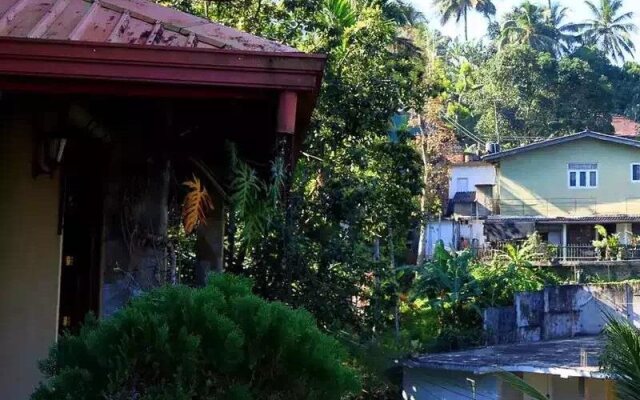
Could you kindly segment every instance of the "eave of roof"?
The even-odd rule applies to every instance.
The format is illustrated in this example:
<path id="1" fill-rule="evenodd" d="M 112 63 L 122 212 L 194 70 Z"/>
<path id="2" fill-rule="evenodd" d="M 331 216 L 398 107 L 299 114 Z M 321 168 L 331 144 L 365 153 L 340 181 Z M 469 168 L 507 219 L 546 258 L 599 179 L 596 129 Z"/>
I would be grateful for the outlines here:
<path id="1" fill-rule="evenodd" d="M 169 47 L 82 42 L 13 38 L 0 38 L 0 75 L 71 79 L 119 81 L 226 87 L 236 87 L 318 92 L 325 61 L 325 56 L 299 53 L 279 53 L 213 49 Z"/>
<path id="2" fill-rule="evenodd" d="M 485 161 L 494 162 L 506 157 L 517 155 L 530 151 L 586 138 L 590 138 L 607 142 L 630 146 L 640 148 L 640 141 L 623 137 L 608 135 L 596 132 L 587 130 L 573 134 L 559 137 L 530 144 L 516 148 L 487 155 L 482 158 Z"/>
<path id="3" fill-rule="evenodd" d="M 528 372 L 555 375 L 565 377 L 588 377 L 602 379 L 607 379 L 608 375 L 602 372 L 598 365 L 598 358 L 604 347 L 604 341 L 599 337 L 581 337 L 569 339 L 501 345 L 466 350 L 457 352 L 426 354 L 404 361 L 404 366 L 408 368 L 419 368 L 470 372 L 476 374 L 484 374 L 500 372 Z M 588 365 L 583 365 L 583 360 L 581 356 L 584 351 L 589 355 Z"/>
<path id="4" fill-rule="evenodd" d="M 556 217 L 538 216 L 520 216 L 498 215 L 492 215 L 487 217 L 487 221 L 500 223 L 507 222 L 534 222 L 547 224 L 562 223 L 617 223 L 640 222 L 640 215 L 622 214 L 617 215 L 603 215 L 581 216 L 560 216 Z"/>

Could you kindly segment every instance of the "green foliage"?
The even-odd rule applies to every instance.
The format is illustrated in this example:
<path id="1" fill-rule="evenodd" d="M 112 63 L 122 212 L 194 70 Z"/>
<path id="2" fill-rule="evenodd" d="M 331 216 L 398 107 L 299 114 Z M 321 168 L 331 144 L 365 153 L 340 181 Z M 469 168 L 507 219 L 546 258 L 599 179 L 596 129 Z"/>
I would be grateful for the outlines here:
<path id="1" fill-rule="evenodd" d="M 555 50 L 558 41 L 554 34 L 553 27 L 548 23 L 548 19 L 545 16 L 544 8 L 525 1 L 522 5 L 518 6 L 506 17 L 504 22 L 501 27 L 500 38 L 500 45 L 505 46 L 510 44 L 529 45 L 530 47 L 539 51 L 546 51 L 551 53 Z"/>
<path id="2" fill-rule="evenodd" d="M 557 114 L 559 123 L 564 129 L 576 132 L 588 127 L 593 130 L 603 133 L 612 133 L 610 112 L 613 108 L 613 90 L 611 81 L 606 77 L 595 72 L 588 62 L 575 58 L 564 58 L 558 62 L 558 96 L 561 100 L 558 104 Z"/>
<path id="3" fill-rule="evenodd" d="M 337 342 L 319 331 L 313 318 L 305 311 L 292 309 L 281 303 L 270 303 L 252 294 L 250 284 L 247 280 L 227 275 L 215 275 L 206 288 L 196 289 L 180 286 L 157 289 L 138 298 L 111 318 L 103 321 L 88 320 L 78 335 L 64 335 L 52 349 L 49 357 L 41 367 L 47 378 L 31 398 L 35 400 L 72 399 L 144 399 L 148 400 L 173 399 L 339 399 L 358 388 L 358 381 L 353 370 L 345 366 L 345 353 Z"/>
<path id="4" fill-rule="evenodd" d="M 595 229 L 598 239 L 592 241 L 592 244 L 597 253 L 599 258 L 603 258 L 609 260 L 614 260 L 617 256 L 622 256 L 620 246 L 620 234 L 609 234 L 604 226 L 596 224 Z"/>
<path id="5" fill-rule="evenodd" d="M 640 400 L 640 331 L 629 321 L 608 314 L 608 323 L 605 329 L 604 333 L 606 340 L 606 346 L 601 358 L 601 362 L 604 368 L 616 378 L 616 390 L 620 399 L 625 400 Z"/>
<path id="6" fill-rule="evenodd" d="M 403 308 L 403 342 L 410 350 L 448 350 L 480 344 L 482 339 L 481 310 L 485 308 L 512 305 L 515 293 L 541 290 L 544 285 L 558 283 L 560 279 L 551 272 L 532 265 L 542 257 L 542 246 L 538 236 L 534 233 L 521 246 L 509 245 L 488 264 L 475 263 L 471 251 L 466 251 L 458 253 L 446 251 L 441 243 L 436 247 L 432 261 L 417 269 L 415 282 L 411 286 L 411 300 Z"/>
<path id="7" fill-rule="evenodd" d="M 522 245 L 512 244 L 507 244 L 504 249 L 497 253 L 491 262 L 486 265 L 480 265 L 474 269 L 473 274 L 482 289 L 482 305 L 491 307 L 511 305 L 515 294 L 519 292 L 527 292 L 541 290 L 544 285 L 559 283 L 559 278 L 554 273 L 534 265 L 534 263 L 545 260 L 549 252 L 545 244 L 541 242 L 537 233 L 532 233 Z"/>
<path id="8" fill-rule="evenodd" d="M 445 250 L 441 243 L 435 248 L 433 260 L 427 263 L 417 271 L 417 277 L 412 289 L 412 296 L 414 300 L 425 299 L 429 308 L 429 312 L 436 317 L 438 330 L 432 347 L 439 350 L 456 349 L 478 343 L 481 336 L 481 318 L 477 300 L 481 294 L 481 288 L 472 273 L 472 256 L 471 252 L 451 253 Z"/>

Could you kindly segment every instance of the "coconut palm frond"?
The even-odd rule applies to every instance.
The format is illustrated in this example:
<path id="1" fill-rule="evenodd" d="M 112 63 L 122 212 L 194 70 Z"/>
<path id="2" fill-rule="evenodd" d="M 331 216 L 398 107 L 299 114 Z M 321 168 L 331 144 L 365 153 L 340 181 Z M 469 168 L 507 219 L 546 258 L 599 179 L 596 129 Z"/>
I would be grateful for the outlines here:
<path id="1" fill-rule="evenodd" d="M 640 331 L 629 321 L 610 314 L 606 316 L 608 323 L 604 333 L 607 343 L 601 359 L 602 366 L 616 378 L 616 388 L 619 398 L 627 400 L 640 400 Z"/>
<path id="2" fill-rule="evenodd" d="M 624 60 L 626 56 L 633 56 L 635 49 L 629 35 L 631 33 L 637 32 L 637 25 L 633 22 L 634 16 L 634 12 L 622 12 L 623 3 L 619 0 L 601 0 L 597 4 L 591 1 L 584 1 L 591 13 L 591 18 L 579 24 L 574 24 L 574 30 L 580 30 L 580 35 L 584 42 L 597 45 L 601 50 L 614 60 Z"/>

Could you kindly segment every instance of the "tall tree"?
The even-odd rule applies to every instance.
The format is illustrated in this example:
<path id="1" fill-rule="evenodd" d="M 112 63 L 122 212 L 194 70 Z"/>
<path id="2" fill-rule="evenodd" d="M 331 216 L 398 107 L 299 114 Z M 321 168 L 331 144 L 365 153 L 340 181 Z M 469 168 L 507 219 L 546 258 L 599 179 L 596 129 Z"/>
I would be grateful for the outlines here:
<path id="1" fill-rule="evenodd" d="M 626 55 L 633 56 L 635 47 L 630 37 L 630 34 L 637 31 L 637 25 L 633 22 L 634 12 L 623 12 L 622 8 L 623 4 L 623 0 L 601 0 L 597 3 L 588 0 L 584 2 L 590 10 L 592 17 L 582 23 L 574 25 L 574 29 L 579 32 L 585 43 L 595 45 L 616 61 L 624 59 Z"/>
<path id="2" fill-rule="evenodd" d="M 496 14 L 496 10 L 495 6 L 491 0 L 434 0 L 434 4 L 441 15 L 441 22 L 443 25 L 450 21 L 453 16 L 458 24 L 462 18 L 464 21 L 464 25 L 465 41 L 468 41 L 468 14 L 470 10 L 479 12 L 488 18 Z"/>

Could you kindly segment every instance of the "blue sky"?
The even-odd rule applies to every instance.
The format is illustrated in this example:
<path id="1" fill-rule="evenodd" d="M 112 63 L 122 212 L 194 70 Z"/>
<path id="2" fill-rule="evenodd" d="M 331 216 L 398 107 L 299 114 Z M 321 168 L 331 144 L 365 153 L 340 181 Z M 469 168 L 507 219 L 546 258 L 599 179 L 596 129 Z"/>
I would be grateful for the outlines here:
<path id="1" fill-rule="evenodd" d="M 569 8 L 568 20 L 575 21 L 579 21 L 589 17 L 589 10 L 584 4 L 584 0 L 560 0 L 559 3 Z M 486 31 L 487 24 L 485 19 L 476 13 L 472 13 L 469 17 L 469 39 L 478 39 L 482 38 Z M 433 22 L 433 26 L 439 26 L 439 19 L 432 0 L 411 0 L 418 9 L 423 12 L 428 19 Z M 453 38 L 458 37 L 464 39 L 464 30 L 462 22 L 458 25 L 453 21 L 440 28 L 443 33 Z M 522 0 L 494 0 L 497 10 L 499 18 L 514 7 L 522 2 Z M 636 20 L 640 26 L 640 0 L 625 0 L 624 11 L 634 11 Z M 636 48 L 636 60 L 640 60 L 640 35 L 636 34 L 633 37 Z M 546 5 L 548 0 L 532 0 L 532 3 Z"/>

